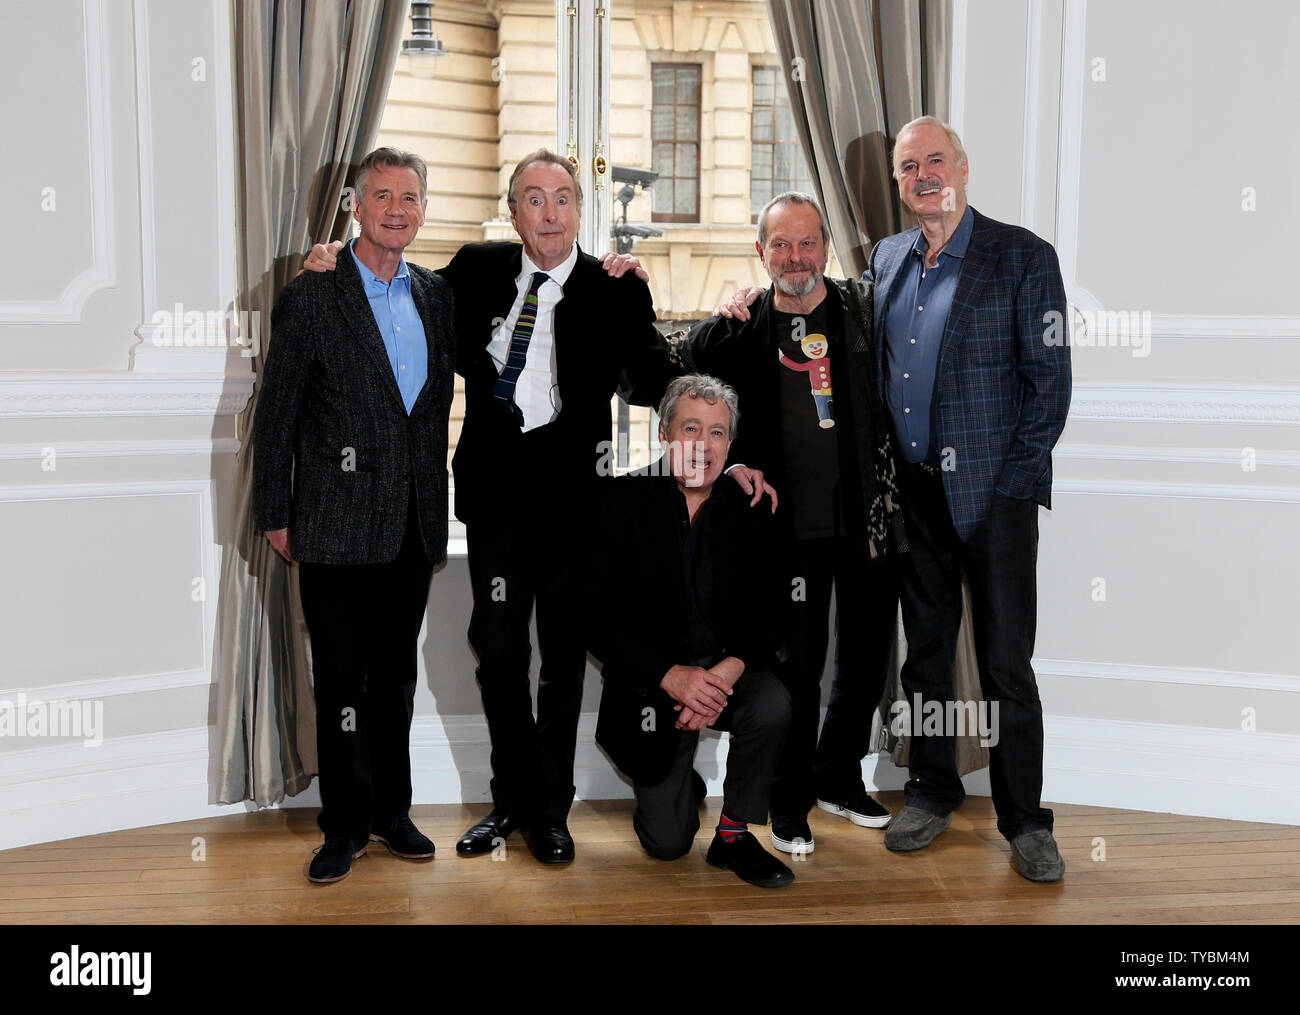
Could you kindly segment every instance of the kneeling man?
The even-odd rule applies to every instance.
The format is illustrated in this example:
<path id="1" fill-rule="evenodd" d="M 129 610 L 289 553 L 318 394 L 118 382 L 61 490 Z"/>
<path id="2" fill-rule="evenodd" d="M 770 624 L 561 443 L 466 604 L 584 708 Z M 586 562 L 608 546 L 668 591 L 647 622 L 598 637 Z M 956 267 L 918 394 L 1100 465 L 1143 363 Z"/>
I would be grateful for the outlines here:
<path id="1" fill-rule="evenodd" d="M 603 664 L 604 686 L 596 739 L 635 786 L 634 826 L 642 846 L 655 858 L 673 860 L 689 852 L 698 827 L 704 782 L 692 770 L 700 730 L 710 727 L 730 731 L 722 812 L 706 860 L 761 887 L 779 887 L 795 880 L 789 868 L 763 849 L 746 825 L 767 822 L 771 778 L 785 740 L 790 708 L 788 691 L 774 673 L 786 598 L 769 536 L 771 512 L 753 508 L 737 484 L 719 482 L 739 416 L 735 390 L 711 377 L 691 374 L 671 381 L 660 408 L 660 437 L 668 452 L 658 463 L 607 484 L 599 508 L 591 649 Z"/>

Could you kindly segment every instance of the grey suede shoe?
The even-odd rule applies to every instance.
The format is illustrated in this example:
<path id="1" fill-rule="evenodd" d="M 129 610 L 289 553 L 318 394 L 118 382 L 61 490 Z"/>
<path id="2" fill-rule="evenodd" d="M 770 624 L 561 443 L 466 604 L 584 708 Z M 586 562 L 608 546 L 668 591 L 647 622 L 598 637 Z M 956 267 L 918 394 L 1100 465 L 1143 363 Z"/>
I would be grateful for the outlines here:
<path id="1" fill-rule="evenodd" d="M 1036 882 L 1053 882 L 1061 879 L 1065 871 L 1065 865 L 1051 831 L 1043 828 L 1018 835 L 1011 843 L 1012 860 L 1016 871 L 1026 879 Z"/>
<path id="2" fill-rule="evenodd" d="M 892 819 L 884 835 L 884 843 L 887 848 L 896 852 L 907 852 L 919 850 L 927 846 L 951 825 L 951 815 L 939 816 L 912 806 L 904 806 L 901 812 Z"/>

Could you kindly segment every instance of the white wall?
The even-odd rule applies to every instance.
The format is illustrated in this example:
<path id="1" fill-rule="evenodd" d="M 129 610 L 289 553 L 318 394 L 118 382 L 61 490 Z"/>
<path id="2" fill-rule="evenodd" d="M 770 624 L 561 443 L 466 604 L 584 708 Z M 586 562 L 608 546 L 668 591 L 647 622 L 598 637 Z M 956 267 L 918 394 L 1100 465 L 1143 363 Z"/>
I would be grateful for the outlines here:
<path id="1" fill-rule="evenodd" d="M 971 156 L 971 202 L 990 216 L 1026 224 L 1058 246 L 1073 300 L 1082 308 L 1151 312 L 1151 354 L 1135 358 L 1131 348 L 1076 348 L 1072 417 L 1056 457 L 1055 510 L 1042 516 L 1037 667 L 1047 715 L 1047 799 L 1294 823 L 1299 812 L 1300 712 L 1292 576 L 1300 570 L 1300 302 L 1294 293 L 1298 254 L 1286 231 L 1300 216 L 1285 170 L 1296 163 L 1297 62 L 1300 17 L 1288 0 L 1217 3 L 959 0 L 956 117 Z M 29 3 L 0 42 L 8 93 L 40 98 L 0 108 L 12 229 L 0 259 L 0 698 L 85 701 L 103 706 L 104 744 L 0 735 L 0 847 L 210 814 L 209 737 L 215 696 L 211 670 L 220 527 L 229 526 L 235 414 L 249 394 L 247 363 L 236 350 L 158 348 L 148 327 L 158 308 L 225 310 L 235 295 L 227 0 Z M 465 635 L 470 599 L 464 558 L 453 559 L 433 580 L 412 739 L 417 803 L 487 798 L 487 744 Z M 582 797 L 627 796 L 629 790 L 591 743 L 598 679 L 589 671 L 577 777 Z M 880 786 L 901 786 L 902 772 L 873 757 L 866 769 Z M 1256 187 L 1257 211 L 1241 211 L 1242 187 Z M 1090 79 L 1094 58 L 1106 59 L 1106 81 Z M 1255 449 L 1255 470 L 1242 471 L 1245 448 Z M 1093 601 L 1096 578 L 1105 579 L 1106 601 Z M 54 209 L 41 209 L 45 187 L 54 187 Z M 1255 730 L 1243 731 L 1243 709 L 1253 709 Z M 701 765 L 717 788 L 717 764 Z M 288 804 L 314 803 L 314 789 Z"/>
<path id="2" fill-rule="evenodd" d="M 234 210 L 228 10 L 225 0 L 194 2 L 84 0 L 57 4 L 24 3 L 10 13 L 0 47 L 7 100 L 0 112 L 11 239 L 0 250 L 0 643 L 0 702 L 63 701 L 102 711 L 101 747 L 12 728 L 0 737 L 0 846 L 199 814 L 208 799 L 202 767 L 175 779 L 178 731 L 205 731 L 210 717 L 212 640 L 219 575 L 217 520 L 229 518 L 236 413 L 252 390 L 249 363 L 236 349 L 159 347 L 152 342 L 155 310 L 224 312 L 234 300 Z"/>
<path id="3" fill-rule="evenodd" d="M 1248 0 L 1242 3 L 1093 0 L 967 2 L 962 133 L 971 159 L 970 202 L 988 215 L 1028 226 L 1057 245 L 1072 302 L 1085 309 L 1151 313 L 1150 352 L 1123 346 L 1073 348 L 1075 391 L 1069 424 L 1055 455 L 1054 510 L 1041 516 L 1037 668 L 1047 719 L 1046 797 L 1059 800 L 1294 823 L 1300 813 L 1300 660 L 1295 631 L 1300 513 L 1300 254 L 1288 237 L 1300 219 L 1300 199 L 1277 167 L 1300 161 L 1300 142 L 1289 128 L 1300 112 L 1296 57 L 1300 10 L 1285 0 Z M 1243 210 L 1246 187 L 1255 188 L 1255 211 Z M 1094 598 L 1095 580 L 1105 581 L 1105 601 Z"/>

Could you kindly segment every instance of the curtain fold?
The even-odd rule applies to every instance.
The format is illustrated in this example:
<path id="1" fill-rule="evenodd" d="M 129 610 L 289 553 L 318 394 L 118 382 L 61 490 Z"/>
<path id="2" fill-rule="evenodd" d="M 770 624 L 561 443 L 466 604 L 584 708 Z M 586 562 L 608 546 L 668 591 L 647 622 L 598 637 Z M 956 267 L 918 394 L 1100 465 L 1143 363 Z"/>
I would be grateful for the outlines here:
<path id="1" fill-rule="evenodd" d="M 277 294 L 296 274 L 311 243 L 345 236 L 350 215 L 340 198 L 350 169 L 374 144 L 405 25 L 408 0 L 236 0 L 233 19 L 235 99 L 240 207 L 239 271 L 242 308 L 264 323 L 253 364 L 257 372 L 273 336 L 269 334 L 270 312 Z M 215 651 L 217 708 L 210 783 L 214 802 L 271 805 L 306 788 L 316 771 L 315 713 L 310 674 L 310 649 L 295 574 L 253 527 L 251 434 L 258 388 L 238 419 L 241 444 L 235 475 L 233 534 L 224 546 Z"/>
<path id="2" fill-rule="evenodd" d="M 924 112 L 946 119 L 948 104 L 951 13 L 949 0 L 768 0 L 776 45 L 785 67 L 793 114 L 819 197 L 827 215 L 837 256 L 846 273 L 857 277 L 864 270 L 872 242 L 909 226 L 892 181 L 888 154 L 897 128 Z"/>
<path id="3" fill-rule="evenodd" d="M 815 187 L 828 221 L 835 252 L 847 275 L 857 277 L 864 271 L 873 241 L 916 225 L 899 200 L 892 178 L 890 151 L 899 127 L 923 113 L 947 120 L 950 88 L 951 4 L 946 0 L 768 0 L 773 33 L 787 76 L 792 111 Z M 907 644 L 899 631 L 893 681 L 878 712 L 871 743 L 889 750 L 896 765 L 907 767 L 907 736 L 895 736 L 890 721 L 910 729 L 910 712 L 898 675 Z M 970 593 L 963 587 L 963 612 L 956 653 L 954 697 L 964 701 L 982 701 L 970 616 Z M 976 736 L 957 737 L 957 766 L 962 775 L 988 765 L 988 753 Z"/>

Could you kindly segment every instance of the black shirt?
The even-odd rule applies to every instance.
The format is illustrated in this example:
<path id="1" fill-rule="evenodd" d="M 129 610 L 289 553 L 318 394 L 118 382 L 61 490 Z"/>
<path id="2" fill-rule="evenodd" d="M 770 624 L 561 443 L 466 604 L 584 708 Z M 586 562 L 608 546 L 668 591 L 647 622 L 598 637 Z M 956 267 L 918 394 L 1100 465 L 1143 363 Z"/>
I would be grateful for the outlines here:
<path id="1" fill-rule="evenodd" d="M 827 338 L 828 318 L 825 299 L 811 313 L 796 315 L 773 309 L 773 325 L 779 356 L 782 437 L 787 488 L 778 491 L 782 498 L 790 497 L 795 538 L 807 539 L 837 536 L 835 498 L 839 477 L 838 450 L 833 407 L 832 369 Z"/>
<path id="2" fill-rule="evenodd" d="M 723 656 L 724 646 L 718 632 L 718 606 L 715 593 L 713 551 L 714 505 L 720 495 L 716 483 L 708 499 L 701 505 L 692 524 L 684 494 L 675 486 L 675 501 L 678 511 L 678 527 L 683 577 L 687 593 L 690 663 L 694 665 L 708 667 L 717 663 Z"/>

